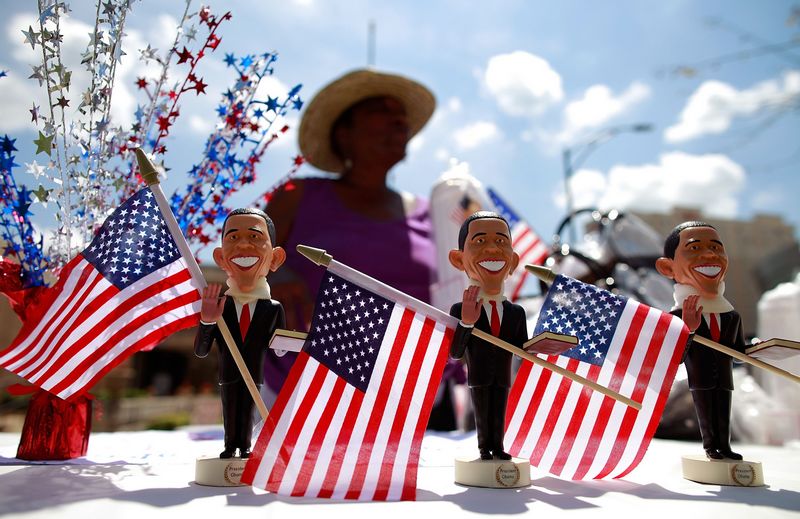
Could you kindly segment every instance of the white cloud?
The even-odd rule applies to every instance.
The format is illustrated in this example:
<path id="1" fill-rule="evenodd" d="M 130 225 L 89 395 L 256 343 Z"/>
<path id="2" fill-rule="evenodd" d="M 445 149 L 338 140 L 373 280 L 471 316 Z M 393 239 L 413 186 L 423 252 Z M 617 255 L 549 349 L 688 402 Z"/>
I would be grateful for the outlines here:
<path id="1" fill-rule="evenodd" d="M 452 156 L 450 152 L 445 148 L 439 148 L 435 151 L 434 156 L 435 158 L 440 161 L 449 161 Z"/>
<path id="2" fill-rule="evenodd" d="M 648 85 L 638 82 L 634 82 L 623 92 L 616 97 L 608 86 L 600 84 L 589 87 L 584 93 L 582 97 L 567 104 L 564 111 L 564 128 L 556 138 L 558 142 L 563 143 L 570 142 L 584 130 L 601 127 L 610 121 L 626 113 L 636 105 L 650 97 L 651 91 Z"/>
<path id="3" fill-rule="evenodd" d="M 189 127 L 191 131 L 197 134 L 203 135 L 207 135 L 214 129 L 214 125 L 209 119 L 195 115 L 191 115 L 189 118 Z"/>
<path id="4" fill-rule="evenodd" d="M 595 206 L 601 209 L 639 210 L 649 212 L 664 212 L 675 206 L 701 208 L 706 215 L 731 218 L 736 216 L 738 208 L 737 199 L 743 189 L 745 181 L 745 171 L 741 166 L 726 156 L 718 154 L 692 155 L 680 152 L 662 154 L 658 163 L 635 166 L 616 165 L 606 175 L 594 170 L 579 170 L 569 180 L 575 208 Z M 554 198 L 557 204 L 563 208 L 565 204 L 563 192 L 559 192 Z"/>
<path id="5" fill-rule="evenodd" d="M 13 73 L 8 76 L 0 79 L 0 95 L 2 95 L 2 102 L 0 102 L 0 131 L 9 133 L 17 131 L 21 129 L 32 128 L 31 115 L 29 111 L 32 107 L 34 98 L 31 93 L 31 89 L 30 80 L 22 79 Z M 38 100 L 36 104 L 41 104 Z"/>
<path id="6" fill-rule="evenodd" d="M 726 83 L 713 80 L 704 82 L 690 97 L 676 124 L 665 129 L 665 140 L 672 143 L 682 142 L 710 134 L 718 134 L 727 131 L 735 118 L 751 116 L 766 110 L 783 108 L 797 104 L 800 97 L 800 71 L 795 70 L 784 73 L 782 78 L 764 81 L 744 90 L 739 90 Z"/>
<path id="7" fill-rule="evenodd" d="M 461 111 L 463 107 L 462 101 L 457 97 L 452 97 L 447 100 L 446 106 L 451 113 L 457 113 Z"/>
<path id="8" fill-rule="evenodd" d="M 535 116 L 563 99 L 562 81 L 560 75 L 542 58 L 524 51 L 516 51 L 511 53 L 493 56 L 489 61 L 484 76 L 484 81 L 489 92 L 495 97 L 498 104 L 503 111 L 512 116 Z"/>
<path id="9" fill-rule="evenodd" d="M 485 143 L 498 137 L 500 134 L 499 130 L 493 122 L 487 121 L 479 121 L 459 129 L 454 132 L 453 137 L 458 147 L 462 150 L 466 150 L 475 148 Z"/>

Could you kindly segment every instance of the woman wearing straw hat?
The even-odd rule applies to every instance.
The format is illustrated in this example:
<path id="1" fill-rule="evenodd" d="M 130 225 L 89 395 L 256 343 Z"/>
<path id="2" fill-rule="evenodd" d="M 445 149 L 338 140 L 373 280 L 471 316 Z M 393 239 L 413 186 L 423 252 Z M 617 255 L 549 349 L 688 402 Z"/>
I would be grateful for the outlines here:
<path id="1" fill-rule="evenodd" d="M 288 252 L 281 282 L 276 278 L 273 287 L 275 296 L 286 308 L 288 327 L 306 329 L 319 283 L 324 271 L 296 253 L 295 246 L 300 243 L 327 250 L 336 259 L 426 302 L 430 301 L 430 285 L 435 275 L 435 251 L 427 201 L 406 193 L 400 193 L 387 186 L 387 178 L 392 168 L 405 157 L 408 140 L 422 129 L 434 111 L 435 100 L 431 92 L 421 84 L 402 76 L 363 69 L 349 72 L 321 89 L 308 104 L 300 122 L 299 147 L 307 162 L 320 170 L 335 174 L 332 178 L 309 178 L 297 180 L 292 190 L 283 189 L 276 192 L 268 207 L 269 214 L 275 219 L 278 233 L 277 240 Z M 267 380 L 284 380 L 279 374 L 267 374 Z"/>

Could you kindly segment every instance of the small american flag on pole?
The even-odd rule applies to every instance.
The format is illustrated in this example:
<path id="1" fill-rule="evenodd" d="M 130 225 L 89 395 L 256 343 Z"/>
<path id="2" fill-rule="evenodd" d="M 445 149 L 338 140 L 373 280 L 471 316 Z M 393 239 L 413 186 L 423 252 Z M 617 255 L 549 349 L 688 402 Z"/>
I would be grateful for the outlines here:
<path id="1" fill-rule="evenodd" d="M 580 339 L 578 345 L 561 356 L 550 356 L 547 360 L 640 402 L 643 408 L 638 411 L 530 363 L 523 363 L 512 386 L 507 410 L 505 444 L 511 454 L 530 459 L 531 464 L 560 477 L 577 480 L 622 477 L 635 468 L 641 460 L 657 427 L 690 331 L 679 318 L 571 278 L 559 275 L 548 293 L 536 327 L 535 334 L 545 331 L 574 335 Z"/>
<path id="2" fill-rule="evenodd" d="M 320 287 L 310 333 L 264 426 L 242 476 L 242 481 L 282 495 L 364 500 L 413 500 L 416 496 L 416 476 L 421 442 L 447 356 L 456 320 L 446 314 L 332 260 Z"/>
<path id="3" fill-rule="evenodd" d="M 507 297 L 513 301 L 518 298 L 528 273 L 522 266 L 526 264 L 542 265 L 549 254 L 548 247 L 540 238 L 533 228 L 506 204 L 493 189 L 487 188 L 489 196 L 497 212 L 507 220 L 510 228 L 513 249 L 520 257 L 520 266 L 507 280 Z"/>
<path id="4" fill-rule="evenodd" d="M 135 352 L 154 346 L 172 333 L 197 324 L 199 319 L 200 295 L 178 247 L 169 232 L 151 191 L 145 188 L 130 197 L 108 217 L 89 246 L 65 266 L 56 285 L 47 291 L 12 344 L 0 354 L 0 366 L 19 375 L 35 385 L 65 399 L 76 396 L 88 389 L 102 376 Z"/>

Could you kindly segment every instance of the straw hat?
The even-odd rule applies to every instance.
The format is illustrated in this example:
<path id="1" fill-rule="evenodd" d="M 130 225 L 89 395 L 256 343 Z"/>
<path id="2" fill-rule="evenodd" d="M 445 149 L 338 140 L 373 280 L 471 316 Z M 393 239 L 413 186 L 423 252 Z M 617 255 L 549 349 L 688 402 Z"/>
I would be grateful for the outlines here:
<path id="1" fill-rule="evenodd" d="M 343 162 L 333 151 L 331 145 L 331 132 L 334 122 L 350 107 L 362 100 L 373 97 L 390 96 L 402 102 L 405 108 L 411 137 L 419 132 L 430 118 L 435 108 L 435 99 L 432 93 L 423 85 L 400 75 L 383 73 L 368 69 L 360 69 L 348 73 L 322 88 L 308 104 L 300 123 L 299 134 L 299 145 L 301 152 L 309 163 L 322 170 L 336 173 L 340 173 L 344 168 Z"/>

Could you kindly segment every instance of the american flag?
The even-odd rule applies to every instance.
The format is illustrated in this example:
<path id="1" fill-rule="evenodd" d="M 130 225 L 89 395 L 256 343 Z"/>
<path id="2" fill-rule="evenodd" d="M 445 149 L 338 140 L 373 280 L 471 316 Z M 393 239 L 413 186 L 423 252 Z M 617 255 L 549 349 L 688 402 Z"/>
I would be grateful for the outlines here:
<path id="1" fill-rule="evenodd" d="M 199 323 L 200 295 L 174 240 L 168 230 L 151 191 L 145 188 L 130 197 L 108 217 L 89 246 L 65 266 L 57 283 L 27 315 L 31 316 L 9 348 L 0 353 L 0 366 L 19 375 L 35 385 L 65 399 L 76 396 L 88 389 L 105 374 L 133 353 L 156 345 L 170 334 Z"/>
<path id="2" fill-rule="evenodd" d="M 547 360 L 629 397 L 643 405 L 639 411 L 530 363 L 524 363 L 518 373 L 510 393 L 506 417 L 505 445 L 511 454 L 530 459 L 531 464 L 560 477 L 578 480 L 622 477 L 635 468 L 641 460 L 658 424 L 689 334 L 688 330 L 679 318 L 571 278 L 559 275 L 548 293 L 534 333 L 549 331 L 577 336 L 580 342 L 562 356 L 549 356 Z"/>
<path id="3" fill-rule="evenodd" d="M 493 189 L 487 188 L 488 194 L 498 213 L 502 215 L 508 221 L 511 233 L 513 250 L 520 256 L 520 265 L 514 273 L 508 278 L 506 294 L 509 299 L 513 301 L 517 299 L 526 279 L 528 272 L 522 267 L 526 264 L 542 265 L 547 257 L 549 252 L 548 247 L 531 227 L 501 199 Z"/>
<path id="4" fill-rule="evenodd" d="M 241 478 L 243 482 L 283 495 L 363 500 L 414 500 L 416 496 L 416 476 L 421 442 L 444 366 L 456 321 L 448 315 L 336 262 L 332 262 L 320 287 L 310 333 L 264 426 Z"/>

